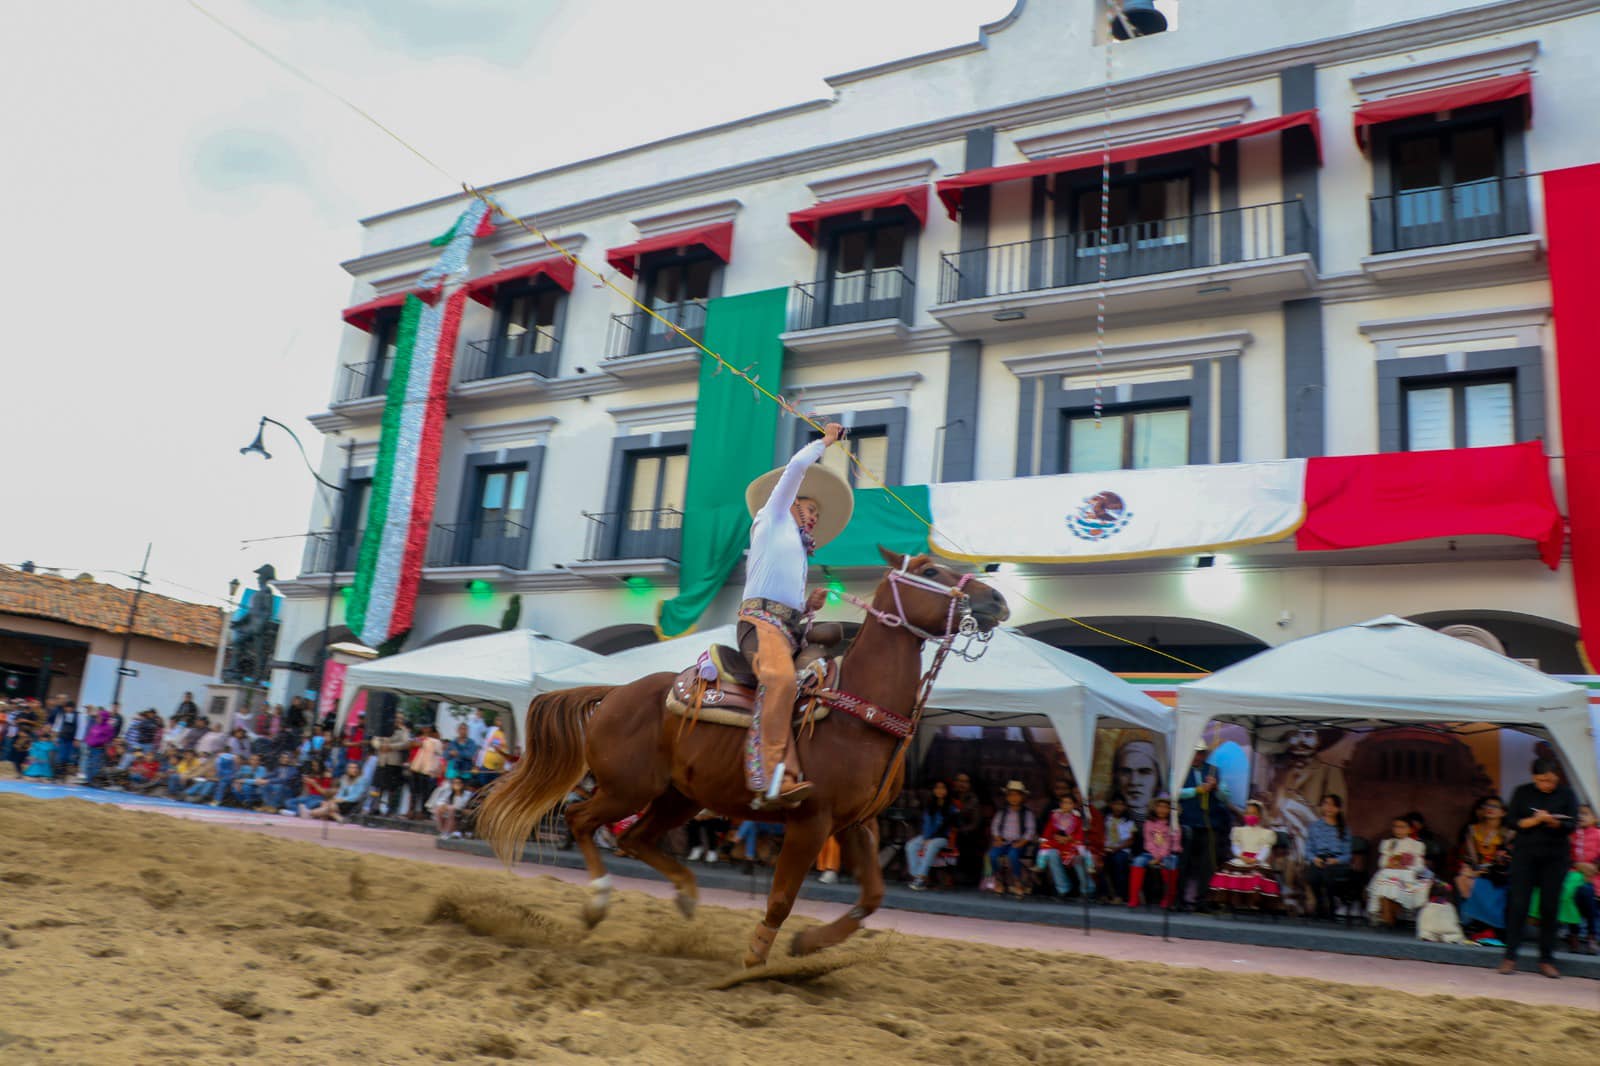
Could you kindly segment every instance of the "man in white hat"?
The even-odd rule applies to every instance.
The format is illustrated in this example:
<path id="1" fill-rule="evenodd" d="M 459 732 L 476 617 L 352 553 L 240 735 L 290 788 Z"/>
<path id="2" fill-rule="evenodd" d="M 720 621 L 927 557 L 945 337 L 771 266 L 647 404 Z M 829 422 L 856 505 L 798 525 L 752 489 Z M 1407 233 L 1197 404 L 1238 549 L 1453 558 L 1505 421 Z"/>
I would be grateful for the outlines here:
<path id="1" fill-rule="evenodd" d="M 809 555 L 842 532 L 853 510 L 853 495 L 845 479 L 818 463 L 826 449 L 843 436 L 843 426 L 830 422 L 819 440 L 802 447 L 785 466 L 755 479 L 746 490 L 747 505 L 753 517 L 747 573 L 739 615 L 739 645 L 760 680 L 746 750 L 746 774 L 755 809 L 792 808 L 804 800 L 813 786 L 801 780 L 792 746 L 791 719 L 796 693 L 795 655 L 803 645 L 807 618 L 825 603 L 825 590 L 806 591 Z"/>

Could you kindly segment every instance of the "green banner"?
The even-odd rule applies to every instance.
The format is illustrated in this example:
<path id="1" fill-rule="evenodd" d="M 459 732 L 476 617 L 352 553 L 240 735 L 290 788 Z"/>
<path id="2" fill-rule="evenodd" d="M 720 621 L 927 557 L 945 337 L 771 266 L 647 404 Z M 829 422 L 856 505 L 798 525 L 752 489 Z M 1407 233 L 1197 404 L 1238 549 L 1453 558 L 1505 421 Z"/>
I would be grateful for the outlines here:
<path id="1" fill-rule="evenodd" d="M 779 409 L 773 401 L 757 393 L 747 382 L 702 356 L 688 476 L 680 558 L 680 594 L 660 604 L 657 629 L 668 638 L 691 631 L 713 598 L 720 592 L 748 545 L 750 519 L 743 499 L 747 483 L 771 468 Z M 709 301 L 706 319 L 704 345 L 775 392 L 780 385 L 784 350 L 779 336 L 785 330 L 788 289 L 779 288 Z"/>
<path id="2" fill-rule="evenodd" d="M 854 567 L 883 565 L 878 546 L 907 554 L 918 554 L 928 551 L 929 490 L 927 485 L 894 486 L 895 500 L 885 489 L 873 488 L 854 490 L 855 505 L 852 519 L 840 536 L 817 551 L 812 560 L 815 566 Z"/>

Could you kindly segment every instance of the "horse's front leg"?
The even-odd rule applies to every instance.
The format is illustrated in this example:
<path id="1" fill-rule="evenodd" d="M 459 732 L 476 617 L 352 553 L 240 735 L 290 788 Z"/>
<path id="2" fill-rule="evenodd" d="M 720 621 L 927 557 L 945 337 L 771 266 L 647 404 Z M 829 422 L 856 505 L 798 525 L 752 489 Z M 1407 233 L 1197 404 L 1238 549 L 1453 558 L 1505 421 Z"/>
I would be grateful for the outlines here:
<path id="1" fill-rule="evenodd" d="M 845 864 L 857 879 L 861 889 L 857 904 L 844 915 L 828 924 L 807 929 L 796 937 L 791 946 L 791 954 L 805 955 L 842 942 L 863 926 L 866 918 L 881 905 L 884 894 L 884 882 L 878 860 L 876 818 L 841 831 L 838 835 Z"/>
<path id="2" fill-rule="evenodd" d="M 776 861 L 765 918 L 753 933 L 743 961 L 746 968 L 764 964 L 780 928 L 791 912 L 807 873 L 815 861 L 827 837 L 831 822 L 827 816 L 816 816 L 803 821 L 792 820 L 787 823 L 784 842 Z"/>

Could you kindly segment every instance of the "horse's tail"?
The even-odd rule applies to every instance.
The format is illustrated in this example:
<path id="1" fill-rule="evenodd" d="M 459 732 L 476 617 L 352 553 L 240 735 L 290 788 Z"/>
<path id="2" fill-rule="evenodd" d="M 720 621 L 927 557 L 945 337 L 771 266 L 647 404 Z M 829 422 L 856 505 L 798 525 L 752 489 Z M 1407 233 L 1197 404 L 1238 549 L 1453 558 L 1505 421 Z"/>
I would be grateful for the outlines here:
<path id="1" fill-rule="evenodd" d="M 508 865 L 514 863 L 537 823 L 570 793 L 586 773 L 584 726 L 589 709 L 616 686 L 587 686 L 539 695 L 532 700 L 526 713 L 522 758 L 486 791 L 477 817 L 476 834 L 490 843 L 497 857 Z"/>

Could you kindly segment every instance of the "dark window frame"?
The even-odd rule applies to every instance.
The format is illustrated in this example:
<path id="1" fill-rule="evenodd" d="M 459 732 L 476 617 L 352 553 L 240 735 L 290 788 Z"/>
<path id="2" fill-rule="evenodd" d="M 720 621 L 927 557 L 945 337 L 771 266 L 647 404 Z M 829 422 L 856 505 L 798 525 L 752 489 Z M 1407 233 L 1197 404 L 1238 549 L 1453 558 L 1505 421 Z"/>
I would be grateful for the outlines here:
<path id="1" fill-rule="evenodd" d="M 368 351 L 368 364 L 371 371 L 367 376 L 363 397 L 386 395 L 388 382 L 393 370 L 393 360 L 385 355 L 387 349 L 397 345 L 402 307 L 388 307 L 379 310 L 373 314 Z"/>
<path id="2" fill-rule="evenodd" d="M 810 419 L 822 425 L 835 421 L 846 426 L 846 447 L 852 435 L 885 436 L 888 442 L 884 474 L 885 485 L 892 487 L 903 484 L 903 470 L 909 409 L 902 406 L 850 412 L 836 412 L 810 415 Z M 789 438 L 791 447 L 788 452 L 776 458 L 776 463 L 780 465 L 787 462 L 792 454 L 821 435 L 808 424 L 795 418 Z M 849 478 L 852 487 L 877 488 L 871 484 L 856 486 L 857 472 L 852 464 Z"/>
<path id="3" fill-rule="evenodd" d="M 1408 397 L 1411 392 L 1444 389 L 1450 389 L 1453 439 L 1450 448 L 1467 448 L 1467 390 L 1474 386 L 1492 384 L 1510 384 L 1512 391 L 1511 418 L 1511 436 L 1514 443 L 1518 437 L 1517 414 L 1517 376 L 1514 370 L 1478 373 L 1462 372 L 1401 379 L 1401 435 L 1402 451 L 1434 449 L 1415 449 L 1412 444 Z"/>
<path id="4" fill-rule="evenodd" d="M 525 465 L 528 471 L 527 492 L 520 518 L 514 519 L 528 531 L 524 538 L 502 538 L 524 541 L 520 564 L 510 569 L 525 570 L 531 548 L 546 446 L 536 446 L 467 453 L 463 458 L 456 516 L 456 542 L 453 546 L 452 561 L 441 565 L 470 565 L 463 560 L 471 557 L 471 538 L 462 538 L 461 530 L 474 528 L 480 470 L 484 468 L 503 468 L 508 466 Z"/>
<path id="5" fill-rule="evenodd" d="M 521 279 L 500 286 L 495 292 L 490 357 L 493 378 L 517 372 L 518 368 L 507 365 L 513 360 L 528 360 L 532 371 L 547 377 L 555 377 L 560 347 L 560 338 L 564 329 L 569 294 L 547 276 L 541 276 L 533 280 Z M 553 339 L 555 346 L 549 353 L 510 352 L 511 340 L 512 310 L 518 299 L 525 297 L 538 297 L 553 294 L 550 325 L 544 328 Z M 524 321 L 525 336 L 530 335 L 535 327 Z"/>
<path id="6" fill-rule="evenodd" d="M 1102 389 L 1103 411 L 1130 405 L 1187 404 L 1190 411 L 1188 465 L 1239 461 L 1240 432 L 1239 355 L 1200 358 L 1190 363 L 1191 376 L 1185 379 L 1114 386 Z M 1066 446 L 1063 441 L 1066 424 L 1064 414 L 1092 413 L 1095 393 L 1093 388 L 1065 388 L 1066 382 L 1079 383 L 1082 378 L 1053 375 L 1023 378 L 1020 382 L 1016 477 L 1065 473 Z M 1038 470 L 1033 469 L 1035 414 L 1039 402 L 1042 406 L 1038 446 Z M 1211 374 L 1221 374 L 1220 404 L 1212 405 Z M 1219 420 L 1219 453 L 1211 454 L 1211 420 Z"/>
<path id="7" fill-rule="evenodd" d="M 1543 350 L 1537 345 L 1517 348 L 1438 355 L 1377 359 L 1379 452 L 1396 452 L 1408 450 L 1407 429 L 1405 423 L 1405 386 L 1412 381 L 1441 381 L 1455 377 L 1483 380 L 1495 377 L 1510 378 L 1513 383 L 1514 439 L 1518 443 L 1544 438 L 1546 425 Z"/>
<path id="8" fill-rule="evenodd" d="M 1213 164 L 1208 150 L 1198 149 L 1138 160 L 1135 167 L 1123 162 L 1112 165 L 1110 182 L 1112 189 L 1181 178 L 1189 180 L 1189 201 L 1187 215 L 1191 222 L 1186 248 L 1209 248 L 1213 175 L 1220 179 L 1231 175 L 1234 180 L 1233 199 L 1237 199 L 1237 168 Z M 1099 169 L 1056 174 L 1053 187 L 1044 193 L 1054 200 L 1054 251 L 1053 278 L 1070 279 L 1069 284 L 1084 284 L 1098 276 L 1098 255 L 1077 256 L 1078 247 L 1094 248 L 1098 239 L 1098 223 L 1086 230 L 1078 229 L 1076 205 L 1083 194 L 1098 197 L 1102 182 Z M 1127 250 L 1107 254 L 1110 277 L 1139 276 L 1182 268 L 1182 264 L 1147 264 L 1155 269 L 1133 270 L 1134 257 Z M 1226 238 L 1243 224 L 1239 211 L 1223 217 L 1227 224 Z M 1240 246 L 1237 237 L 1224 243 L 1229 247 Z M 1222 201 L 1227 204 L 1230 195 L 1224 190 Z"/>
<path id="9" fill-rule="evenodd" d="M 1149 413 L 1180 411 L 1187 413 L 1191 425 L 1196 414 L 1188 398 L 1110 404 L 1102 406 L 1102 417 L 1130 416 Z M 1058 412 L 1061 427 L 1059 436 L 1061 453 L 1058 462 L 1062 473 L 1073 473 L 1071 459 L 1071 424 L 1080 421 L 1092 421 L 1094 417 L 1093 407 L 1086 409 L 1063 409 Z M 1133 421 L 1129 419 L 1124 423 L 1121 459 L 1123 464 L 1114 470 L 1146 469 L 1129 465 L 1133 440 Z M 1189 453 L 1192 449 L 1192 440 L 1186 450 L 1186 466 L 1192 457 Z"/>
<path id="10" fill-rule="evenodd" d="M 604 502 L 603 514 L 619 516 L 626 511 L 631 492 L 632 466 L 635 457 L 648 454 L 691 453 L 692 430 L 678 430 L 613 438 Z M 603 531 L 595 557 L 611 560 L 620 559 L 625 535 L 621 521 L 614 521 L 611 528 Z"/>

